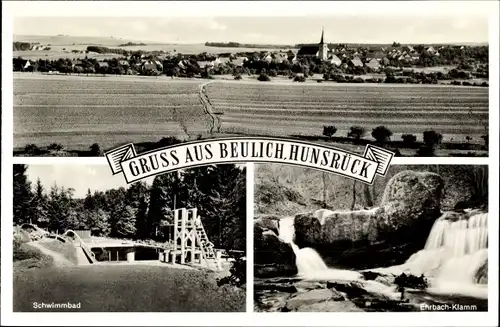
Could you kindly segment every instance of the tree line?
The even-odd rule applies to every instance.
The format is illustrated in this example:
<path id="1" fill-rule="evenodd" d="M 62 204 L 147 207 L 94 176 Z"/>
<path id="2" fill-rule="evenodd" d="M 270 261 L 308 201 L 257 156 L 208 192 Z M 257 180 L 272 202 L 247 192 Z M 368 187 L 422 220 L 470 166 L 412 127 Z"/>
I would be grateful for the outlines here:
<path id="1" fill-rule="evenodd" d="M 143 182 L 134 183 L 128 188 L 121 187 L 104 191 L 88 191 L 85 198 L 75 198 L 74 189 L 62 187 L 55 184 L 48 190 L 44 188 L 39 179 L 32 185 L 27 176 L 28 165 L 13 165 L 13 204 L 14 226 L 30 222 L 50 231 L 62 233 L 68 229 L 90 229 L 92 235 L 141 240 L 165 241 L 170 228 L 168 224 L 173 224 L 173 208 L 197 208 L 209 238 L 217 248 L 245 250 L 246 220 L 246 174 L 245 169 L 230 165 L 207 166 L 156 176 L 153 182 L 150 186 Z"/>

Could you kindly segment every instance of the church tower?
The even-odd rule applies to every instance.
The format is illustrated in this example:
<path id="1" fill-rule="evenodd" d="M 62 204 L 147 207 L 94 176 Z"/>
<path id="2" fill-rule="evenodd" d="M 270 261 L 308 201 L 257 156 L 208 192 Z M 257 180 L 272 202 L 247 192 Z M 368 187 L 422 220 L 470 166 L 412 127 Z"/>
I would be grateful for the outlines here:
<path id="1" fill-rule="evenodd" d="M 321 41 L 320 39 L 318 54 L 318 58 L 322 60 L 327 60 L 328 56 L 328 46 L 327 42 L 325 45 L 324 40 L 324 28 L 322 28 Z"/>

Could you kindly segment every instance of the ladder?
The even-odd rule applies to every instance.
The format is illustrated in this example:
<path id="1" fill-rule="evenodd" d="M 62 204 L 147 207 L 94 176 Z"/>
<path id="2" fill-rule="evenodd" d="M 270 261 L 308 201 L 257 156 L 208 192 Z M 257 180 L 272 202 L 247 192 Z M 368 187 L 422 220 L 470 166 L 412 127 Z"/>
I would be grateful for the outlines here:
<path id="1" fill-rule="evenodd" d="M 213 244 L 210 242 L 207 235 L 203 225 L 201 222 L 200 218 L 198 217 L 196 221 L 196 238 L 198 242 L 201 252 L 203 259 L 207 260 L 208 259 L 216 259 L 216 257 Z"/>

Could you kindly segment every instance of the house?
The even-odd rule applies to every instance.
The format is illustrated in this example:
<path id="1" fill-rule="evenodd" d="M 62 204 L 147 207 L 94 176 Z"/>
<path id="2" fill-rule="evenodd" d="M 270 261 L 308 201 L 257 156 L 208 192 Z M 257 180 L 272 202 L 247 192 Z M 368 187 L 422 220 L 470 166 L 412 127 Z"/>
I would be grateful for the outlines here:
<path id="1" fill-rule="evenodd" d="M 230 58 L 228 57 L 218 57 L 214 62 L 214 64 L 215 66 L 220 65 L 224 65 L 230 62 Z"/>
<path id="2" fill-rule="evenodd" d="M 405 51 L 410 53 L 415 52 L 415 50 L 412 46 L 408 45 L 407 45 L 403 47 L 403 51 L 404 49 Z"/>
<path id="3" fill-rule="evenodd" d="M 330 49 L 328 48 L 328 44 L 324 43 L 324 30 L 322 30 L 321 38 L 319 43 L 318 44 L 314 44 L 304 45 L 300 48 L 297 54 L 297 58 L 302 58 L 309 57 L 316 58 L 322 60 L 327 60 Z"/>
<path id="4" fill-rule="evenodd" d="M 385 57 L 381 59 L 380 62 L 383 66 L 388 66 L 390 64 L 390 60 L 386 57 Z"/>
<path id="5" fill-rule="evenodd" d="M 26 70 L 27 69 L 31 66 L 31 62 L 28 60 L 27 60 L 20 58 L 14 58 L 13 61 L 13 67 L 14 71 Z"/>
<path id="6" fill-rule="evenodd" d="M 272 54 L 271 53 L 268 53 L 264 54 L 261 58 L 261 60 L 266 62 L 269 63 L 273 61 L 273 59 L 274 59 Z"/>
<path id="7" fill-rule="evenodd" d="M 372 60 L 373 59 L 377 59 L 375 60 L 379 61 L 386 56 L 384 52 L 380 51 L 375 51 L 373 52 L 368 52 L 366 56 L 366 62 L 368 62 Z"/>
<path id="8" fill-rule="evenodd" d="M 350 65 L 354 66 L 355 67 L 363 67 L 363 64 L 360 58 L 358 57 L 354 57 L 354 58 L 350 60 Z"/>
<path id="9" fill-rule="evenodd" d="M 329 56 L 327 60 L 325 61 L 331 64 L 336 66 L 340 66 L 342 64 L 342 60 L 337 56 L 335 54 L 331 54 L 333 55 Z"/>
<path id="10" fill-rule="evenodd" d="M 234 59 L 233 58 L 232 62 L 234 66 L 238 67 L 242 67 L 247 60 L 247 58 L 245 57 L 238 57 Z"/>
<path id="11" fill-rule="evenodd" d="M 275 53 L 275 58 L 278 63 L 281 63 L 285 61 L 288 61 L 288 54 L 283 52 L 281 52 L 276 54 Z"/>
<path id="12" fill-rule="evenodd" d="M 155 62 L 153 61 L 146 61 L 142 63 L 142 71 L 157 70 L 157 66 Z"/>
<path id="13" fill-rule="evenodd" d="M 118 65 L 124 67 L 128 67 L 129 65 L 128 61 L 124 60 L 119 60 L 118 63 Z"/>
<path id="14" fill-rule="evenodd" d="M 376 70 L 380 69 L 380 65 L 381 67 L 379 60 L 375 59 L 377 58 L 372 58 L 371 60 L 366 63 L 366 66 L 372 69 L 372 70 Z"/>
<path id="15" fill-rule="evenodd" d="M 211 61 L 198 61 L 197 63 L 200 69 L 210 68 L 214 66 L 214 63 Z"/>
<path id="16" fill-rule="evenodd" d="M 431 46 L 427 48 L 426 51 L 427 53 L 431 54 L 435 54 L 436 52 L 436 50 Z"/>
<path id="17" fill-rule="evenodd" d="M 97 62 L 97 66 L 100 68 L 108 68 L 109 66 L 108 62 L 107 62 L 99 61 L 101 62 Z"/>

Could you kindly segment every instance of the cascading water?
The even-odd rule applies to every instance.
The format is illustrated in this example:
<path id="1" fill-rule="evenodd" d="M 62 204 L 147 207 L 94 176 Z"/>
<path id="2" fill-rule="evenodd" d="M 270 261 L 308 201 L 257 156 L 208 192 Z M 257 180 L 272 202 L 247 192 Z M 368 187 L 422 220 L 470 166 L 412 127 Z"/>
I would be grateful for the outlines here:
<path id="1" fill-rule="evenodd" d="M 382 271 L 387 270 L 394 273 L 399 273 L 406 271 L 416 275 L 423 274 L 428 277 L 432 278 L 432 286 L 429 291 L 437 293 L 459 293 L 482 297 L 487 297 L 487 288 L 475 284 L 475 278 L 478 271 L 486 262 L 488 258 L 488 244 L 487 213 L 471 215 L 469 219 L 461 219 L 453 221 L 447 218 L 446 213 L 434 223 L 424 249 L 414 254 L 401 266 L 379 269 Z"/>
<path id="2" fill-rule="evenodd" d="M 294 242 L 294 236 L 295 232 L 294 223 L 294 217 L 281 218 L 279 222 L 279 237 L 284 241 L 290 244 L 296 256 L 296 265 L 300 276 L 307 279 L 343 279 L 352 280 L 360 278 L 360 274 L 356 272 L 345 270 L 329 269 L 320 256 L 313 248 L 304 248 L 300 249 Z"/>

